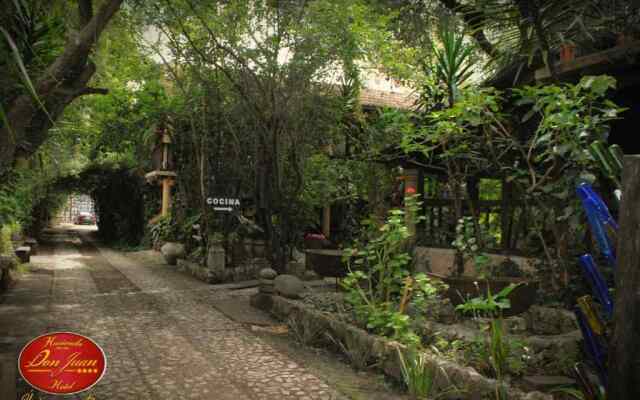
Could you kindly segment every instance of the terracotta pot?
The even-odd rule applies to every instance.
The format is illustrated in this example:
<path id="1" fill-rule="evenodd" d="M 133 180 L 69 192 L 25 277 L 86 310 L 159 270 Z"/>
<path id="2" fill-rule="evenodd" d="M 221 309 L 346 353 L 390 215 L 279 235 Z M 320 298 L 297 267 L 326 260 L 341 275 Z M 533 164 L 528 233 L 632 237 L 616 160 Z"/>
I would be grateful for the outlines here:
<path id="1" fill-rule="evenodd" d="M 511 316 L 520 314 L 526 311 L 535 303 L 539 286 L 539 281 L 533 281 L 520 278 L 491 278 L 487 280 L 478 279 L 473 277 L 445 277 L 432 274 L 427 274 L 446 283 L 449 287 L 445 294 L 454 306 L 461 304 L 468 299 L 480 296 L 486 296 L 488 287 L 493 295 L 512 283 L 521 285 L 512 291 L 508 297 L 512 306 L 503 312 L 503 316 Z"/>

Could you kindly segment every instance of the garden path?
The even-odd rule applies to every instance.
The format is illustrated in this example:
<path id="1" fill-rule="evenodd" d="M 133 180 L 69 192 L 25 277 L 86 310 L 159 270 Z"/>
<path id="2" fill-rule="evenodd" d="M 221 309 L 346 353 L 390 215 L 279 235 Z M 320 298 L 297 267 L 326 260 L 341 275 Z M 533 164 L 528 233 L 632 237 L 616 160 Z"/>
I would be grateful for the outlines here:
<path id="1" fill-rule="evenodd" d="M 20 378 L 14 379 L 16 358 L 21 347 L 31 339 L 46 332 L 69 331 L 87 335 L 103 347 L 108 359 L 107 372 L 102 380 L 88 392 L 74 398 L 83 399 L 91 392 L 96 400 L 169 399 L 326 400 L 349 399 L 311 370 L 251 331 L 247 326 L 230 319 L 210 305 L 216 300 L 235 297 L 244 300 L 254 289 L 231 290 L 206 284 L 166 266 L 155 252 L 125 253 L 100 247 L 88 239 L 89 235 L 85 232 L 58 229 L 51 232 L 51 241 L 32 257 L 31 270 L 22 276 L 15 287 L 0 298 L 0 385 L 0 398 L 14 398 L 12 381 L 17 380 L 16 396 L 29 392 L 31 388 Z"/>

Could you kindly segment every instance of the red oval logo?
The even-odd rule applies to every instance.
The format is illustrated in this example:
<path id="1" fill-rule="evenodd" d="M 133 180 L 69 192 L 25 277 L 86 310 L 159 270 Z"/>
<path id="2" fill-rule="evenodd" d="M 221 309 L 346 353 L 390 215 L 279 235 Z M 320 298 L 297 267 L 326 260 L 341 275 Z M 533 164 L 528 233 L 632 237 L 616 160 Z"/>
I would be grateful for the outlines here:
<path id="1" fill-rule="evenodd" d="M 106 371 L 106 358 L 102 349 L 88 337 L 70 332 L 57 332 L 40 336 L 34 339 L 23 348 L 18 358 L 19 371 L 23 378 L 36 389 L 49 394 L 73 394 L 87 390 L 97 383 L 102 377 Z"/>

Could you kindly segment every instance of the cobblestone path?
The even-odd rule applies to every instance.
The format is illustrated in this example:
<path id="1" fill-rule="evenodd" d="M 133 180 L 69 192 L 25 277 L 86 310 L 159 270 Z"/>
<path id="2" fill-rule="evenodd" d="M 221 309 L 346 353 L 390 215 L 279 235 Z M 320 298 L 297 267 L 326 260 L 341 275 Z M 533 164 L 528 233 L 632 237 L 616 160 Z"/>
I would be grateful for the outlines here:
<path id="1" fill-rule="evenodd" d="M 57 231 L 52 235 L 53 244 L 43 246 L 37 256 L 32 257 L 32 270 L 21 278 L 17 286 L 0 298 L 0 363 L 4 363 L 5 379 L 0 381 L 6 385 L 7 372 L 14 368 L 20 348 L 34 337 L 47 332 L 70 331 L 86 335 L 102 346 L 108 358 L 107 373 L 99 384 L 90 390 L 97 400 L 173 400 L 192 399 L 233 400 L 254 399 L 283 400 L 340 399 L 344 398 L 316 376 L 254 335 L 245 327 L 229 319 L 210 305 L 213 300 L 235 296 L 248 296 L 248 290 L 231 291 L 213 287 L 162 265 L 150 253 L 148 262 L 140 262 L 123 253 L 98 247 L 69 231 Z M 18 396 L 29 390 L 27 384 L 19 380 L 16 391 Z M 85 394 L 68 398 L 86 399 Z"/>

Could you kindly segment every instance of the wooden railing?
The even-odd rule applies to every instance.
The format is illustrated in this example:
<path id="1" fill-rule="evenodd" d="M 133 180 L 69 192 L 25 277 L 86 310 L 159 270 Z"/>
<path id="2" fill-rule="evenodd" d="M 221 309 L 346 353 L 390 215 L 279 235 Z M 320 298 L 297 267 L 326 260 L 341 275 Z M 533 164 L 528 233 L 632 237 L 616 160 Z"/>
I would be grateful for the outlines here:
<path id="1" fill-rule="evenodd" d="M 492 238 L 487 244 L 487 249 L 495 251 L 520 253 L 526 235 L 527 223 L 527 212 L 521 204 L 509 204 L 505 207 L 504 201 L 496 200 L 481 200 L 474 203 L 474 207 L 479 221 L 485 232 Z M 423 201 L 425 220 L 420 223 L 417 230 L 418 242 L 422 245 L 447 248 L 452 247 L 451 243 L 455 240 L 457 222 L 454 203 L 453 199 L 442 199 L 428 198 Z M 462 203 L 462 211 L 464 216 L 472 216 L 468 201 L 464 199 Z"/>

